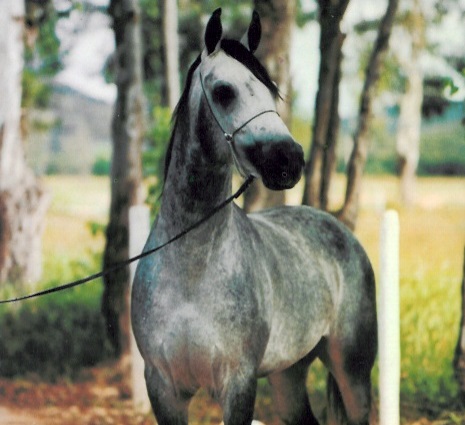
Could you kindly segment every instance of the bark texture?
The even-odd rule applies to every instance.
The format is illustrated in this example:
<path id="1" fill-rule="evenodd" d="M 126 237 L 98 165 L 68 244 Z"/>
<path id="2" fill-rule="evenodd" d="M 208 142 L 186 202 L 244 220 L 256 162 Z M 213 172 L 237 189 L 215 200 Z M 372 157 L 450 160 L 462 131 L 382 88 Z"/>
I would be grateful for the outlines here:
<path id="1" fill-rule="evenodd" d="M 140 27 L 140 12 L 137 0 L 111 0 L 109 12 L 113 19 L 116 44 L 116 76 L 117 94 L 112 125 L 113 152 L 111 174 L 111 195 L 110 218 L 106 234 L 106 244 L 104 256 L 104 269 L 115 263 L 128 259 L 129 229 L 129 207 L 142 201 L 141 184 L 142 179 L 141 148 L 143 131 L 142 55 Z M 104 280 L 105 287 L 102 302 L 102 311 L 106 320 L 108 334 L 115 351 L 115 355 L 119 356 L 129 350 L 129 269 L 126 267 L 107 276 Z"/>
<path id="2" fill-rule="evenodd" d="M 291 111 L 292 89 L 290 70 L 290 48 L 293 25 L 295 21 L 296 5 L 294 1 L 276 0 L 254 0 L 254 7 L 260 15 L 262 30 L 262 40 L 255 54 L 260 61 L 265 65 L 272 79 L 278 86 L 283 100 L 278 102 L 278 111 L 287 126 L 291 127 Z M 285 200 L 285 191 L 272 191 L 266 188 L 260 180 L 256 180 L 244 195 L 244 209 L 249 212 L 261 209 L 284 204 Z"/>
<path id="3" fill-rule="evenodd" d="M 49 197 L 40 183 L 26 163 L 24 151 L 21 121 L 22 117 L 21 100 L 21 81 L 23 66 L 25 19 L 25 6 L 22 0 L 3 0 L 0 4 L 0 27 L 3 31 L 3 35 L 0 39 L 0 206 L 0 283 L 6 281 L 17 284 L 35 283 L 40 277 L 42 272 L 42 250 L 41 241 L 44 223 L 44 217 L 47 209 Z"/>
<path id="4" fill-rule="evenodd" d="M 365 73 L 365 80 L 361 96 L 357 128 L 354 137 L 354 144 L 348 166 L 347 175 L 347 184 L 344 205 L 337 215 L 340 220 L 353 230 L 355 227 L 358 214 L 359 199 L 362 185 L 362 178 L 370 141 L 368 131 L 371 119 L 372 105 L 376 83 L 379 79 L 380 67 L 385 53 L 388 47 L 395 16 L 398 6 L 399 0 L 389 0 L 387 9 L 379 27 L 377 36 Z"/>
<path id="5" fill-rule="evenodd" d="M 408 52 L 400 61 L 406 77 L 406 87 L 401 99 L 396 144 L 400 182 L 401 199 L 405 206 L 411 206 L 414 202 L 415 194 L 416 172 L 420 156 L 420 138 L 423 90 L 423 75 L 420 63 L 420 55 L 425 46 L 425 21 L 419 0 L 414 0 L 411 8 L 408 13 L 408 19 L 405 31 L 405 43 L 408 43 Z"/>
<path id="6" fill-rule="evenodd" d="M 179 62 L 179 46 L 178 23 L 178 9 L 176 0 L 163 0 L 162 4 L 163 20 L 163 29 L 164 47 L 165 59 L 164 63 L 165 67 L 165 76 L 167 91 L 168 106 L 172 112 L 175 108 L 180 96 Z"/>
<path id="7" fill-rule="evenodd" d="M 342 47 L 345 36 L 341 31 L 340 25 L 350 0 L 329 1 L 325 0 L 319 0 L 320 46 L 320 61 L 318 89 L 315 106 L 315 118 L 312 130 L 312 141 L 309 158 L 305 168 L 305 185 L 302 203 L 326 210 L 328 206 L 328 197 L 330 182 L 335 166 L 335 151 L 339 127 L 339 114 L 338 110 L 339 94 L 339 85 L 341 73 Z"/>

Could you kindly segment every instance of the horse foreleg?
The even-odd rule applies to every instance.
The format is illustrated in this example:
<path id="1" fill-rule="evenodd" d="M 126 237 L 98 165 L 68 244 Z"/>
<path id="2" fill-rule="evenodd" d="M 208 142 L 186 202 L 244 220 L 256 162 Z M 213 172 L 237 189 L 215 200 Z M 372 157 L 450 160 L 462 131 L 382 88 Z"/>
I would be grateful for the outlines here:
<path id="1" fill-rule="evenodd" d="M 225 388 L 221 402 L 223 410 L 224 422 L 225 425 L 249 425 L 252 423 L 253 417 L 257 385 L 257 378 L 252 374 L 243 374 L 239 373 L 230 379 Z"/>
<path id="2" fill-rule="evenodd" d="M 281 372 L 270 375 L 269 378 L 272 388 L 273 399 L 275 408 L 282 422 L 287 425 L 319 425 L 311 409 L 306 388 L 306 379 L 308 368 L 308 363 L 302 361 Z"/>
<path id="3" fill-rule="evenodd" d="M 159 425 L 188 425 L 188 406 L 192 395 L 184 394 L 176 394 L 176 391 L 161 377 L 156 369 L 146 367 L 145 375 L 147 390 L 154 414 Z"/>

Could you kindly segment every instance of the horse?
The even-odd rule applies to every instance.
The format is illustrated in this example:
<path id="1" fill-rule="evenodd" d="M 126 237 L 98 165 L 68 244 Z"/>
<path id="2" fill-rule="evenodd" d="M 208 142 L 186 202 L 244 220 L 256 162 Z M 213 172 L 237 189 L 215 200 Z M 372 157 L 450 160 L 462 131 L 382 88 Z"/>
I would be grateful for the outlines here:
<path id="1" fill-rule="evenodd" d="M 253 419 L 258 378 L 269 377 L 277 414 L 285 424 L 318 424 L 310 405 L 306 388 L 307 370 L 314 359 L 320 358 L 329 371 L 327 419 L 329 423 L 368 424 L 371 406 L 371 371 L 377 351 L 377 335 L 374 274 L 366 253 L 349 230 L 331 215 L 313 208 L 283 206 L 248 215 L 234 203 L 230 203 L 206 221 L 152 256 L 140 259 L 133 284 L 131 307 L 132 325 L 137 344 L 145 363 L 145 380 L 153 412 L 160 425 L 183 425 L 188 423 L 188 404 L 199 388 L 204 388 L 222 406 L 224 425 L 250 425 Z M 301 178 L 304 162 L 303 149 L 294 139 L 276 111 L 278 89 L 254 54 L 261 37 L 260 19 L 256 11 L 242 40 L 223 38 L 220 8 L 209 19 L 204 35 L 205 47 L 188 71 L 186 84 L 175 112 L 172 134 L 165 161 L 164 188 L 160 210 L 146 242 L 145 251 L 152 249 L 200 220 L 231 193 L 234 163 L 242 174 L 260 178 L 272 191 L 292 188 Z"/>

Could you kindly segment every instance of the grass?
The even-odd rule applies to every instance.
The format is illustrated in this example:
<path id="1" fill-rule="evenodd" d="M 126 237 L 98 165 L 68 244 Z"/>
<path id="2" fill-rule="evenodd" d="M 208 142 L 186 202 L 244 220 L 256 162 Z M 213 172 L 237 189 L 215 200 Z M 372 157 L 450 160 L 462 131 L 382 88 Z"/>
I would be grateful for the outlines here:
<path id="1" fill-rule="evenodd" d="M 462 277 L 463 250 L 465 242 L 465 178 L 419 178 L 417 185 L 417 201 L 412 209 L 404 209 L 400 205 L 396 178 L 387 176 L 365 176 L 360 213 L 356 233 L 369 254 L 377 274 L 379 267 L 379 233 L 382 211 L 385 206 L 396 209 L 399 213 L 401 232 L 400 288 L 401 298 L 402 380 L 401 386 L 403 415 L 408 415 L 412 408 L 424 415 L 438 416 L 441 410 L 455 405 L 457 389 L 453 376 L 452 361 L 454 348 L 457 340 L 460 315 L 460 285 Z M 44 256 L 44 276 L 40 286 L 56 284 L 99 270 L 100 256 L 104 246 L 103 234 L 92 235 L 89 229 L 89 222 L 106 223 L 109 202 L 109 180 L 104 177 L 74 177 L 52 176 L 44 180 L 52 195 L 52 199 L 43 238 Z M 98 310 L 102 285 L 94 283 L 59 296 L 69 301 L 75 297 Z M 318 363 L 309 373 L 308 382 L 315 400 L 324 398 L 324 370 Z M 343 200 L 344 178 L 337 175 L 331 195 L 331 204 L 336 208 Z M 300 185 L 287 195 L 290 203 L 299 203 L 301 190 Z M 265 396 L 269 392 L 264 383 L 260 389 Z M 43 306 L 47 307 L 47 300 L 42 300 Z M 263 404 L 270 403 L 264 398 Z"/>
<path id="2" fill-rule="evenodd" d="M 452 361 L 455 346 L 457 342 L 460 316 L 460 289 L 465 239 L 465 178 L 427 177 L 419 178 L 417 184 L 417 198 L 414 206 L 410 209 L 401 208 L 399 197 L 398 182 L 394 176 L 369 176 L 364 179 L 359 218 L 356 233 L 371 258 L 376 274 L 379 275 L 379 231 L 384 207 L 392 208 L 398 211 L 400 223 L 400 271 L 401 349 L 402 353 L 401 372 L 401 397 L 404 416 L 412 409 L 426 415 L 436 416 L 443 410 L 457 405 L 457 388 L 453 375 Z M 324 395 L 324 374 L 319 364 L 309 375 L 309 387 L 316 387 L 319 399 Z M 335 180 L 331 195 L 331 205 L 335 210 L 343 200 L 345 178 L 339 175 Z M 300 203 L 300 189 L 287 196 L 291 203 Z M 377 379 L 376 369 L 373 378 Z"/>
<path id="3" fill-rule="evenodd" d="M 455 346 L 457 342 L 461 307 L 460 289 L 465 238 L 465 200 L 464 196 L 465 179 L 423 178 L 419 180 L 417 204 L 411 209 L 401 208 L 395 195 L 395 180 L 388 178 L 369 178 L 366 182 L 366 189 L 363 204 L 377 195 L 385 197 L 386 202 L 398 210 L 400 222 L 400 273 L 401 349 L 402 354 L 401 369 L 401 398 L 405 411 L 412 405 L 425 414 L 437 415 L 443 408 L 452 408 L 456 403 L 457 386 L 453 377 L 452 361 Z M 363 207 L 357 232 L 373 261 L 375 269 L 379 269 L 377 229 L 380 223 L 379 217 L 374 217 L 370 208 Z"/>

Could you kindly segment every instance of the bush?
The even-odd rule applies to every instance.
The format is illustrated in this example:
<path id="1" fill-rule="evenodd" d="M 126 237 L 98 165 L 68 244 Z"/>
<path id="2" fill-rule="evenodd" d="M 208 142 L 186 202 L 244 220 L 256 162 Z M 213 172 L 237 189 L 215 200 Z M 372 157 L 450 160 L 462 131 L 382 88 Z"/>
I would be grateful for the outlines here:
<path id="1" fill-rule="evenodd" d="M 58 293 L 33 299 L 17 304 L 1 307 L 0 312 L 0 376 L 9 377 L 22 376 L 33 373 L 46 380 L 52 381 L 61 376 L 75 377 L 82 368 L 93 366 L 109 358 L 113 353 L 107 339 L 105 325 L 100 309 L 103 286 L 101 281 L 96 281 Z M 40 285 L 37 290 L 50 288 L 95 273 L 101 266 L 101 255 L 89 251 L 87 256 L 83 256 L 79 261 L 71 261 L 65 256 L 54 256 L 52 262 L 46 262 L 48 280 Z M 0 291 L 2 300 L 19 295 L 17 286 L 7 285 Z M 93 223 L 97 235 L 103 227 Z"/>
<path id="2" fill-rule="evenodd" d="M 92 166 L 92 174 L 98 176 L 108 176 L 110 173 L 111 163 L 109 159 L 105 157 L 101 156 L 99 156 L 95 161 L 93 165 Z"/>
<path id="3" fill-rule="evenodd" d="M 53 380 L 62 374 L 73 377 L 80 368 L 92 366 L 108 358 L 110 354 L 110 350 L 107 344 L 103 320 L 98 309 L 75 301 L 63 303 L 49 301 L 38 307 L 31 302 L 25 303 L 18 311 L 11 311 L 3 315 L 0 321 L 0 333 L 2 337 L 0 341 L 0 375 L 7 377 L 20 376 L 32 372 L 48 380 Z"/>
<path id="4" fill-rule="evenodd" d="M 150 177 L 147 201 L 151 208 L 153 214 L 157 211 L 160 197 L 162 190 L 164 166 L 164 161 L 167 148 L 169 143 L 171 132 L 171 113 L 169 108 L 155 107 L 153 111 L 153 126 L 148 132 L 148 142 L 142 158 L 143 162 L 143 173 L 145 177 Z"/>

